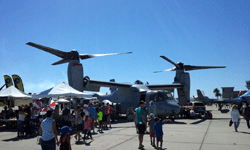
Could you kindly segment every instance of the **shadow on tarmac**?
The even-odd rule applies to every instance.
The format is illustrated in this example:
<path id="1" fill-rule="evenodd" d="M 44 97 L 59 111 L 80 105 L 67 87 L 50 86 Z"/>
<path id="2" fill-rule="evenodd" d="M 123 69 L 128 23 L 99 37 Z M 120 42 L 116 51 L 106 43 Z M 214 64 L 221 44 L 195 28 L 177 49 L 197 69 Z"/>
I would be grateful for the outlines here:
<path id="1" fill-rule="evenodd" d="M 164 124 L 188 124 L 186 122 L 175 121 L 173 122 L 169 122 Z"/>
<path id="2" fill-rule="evenodd" d="M 240 131 L 237 133 L 249 134 L 250 134 L 250 132 L 240 132 Z"/>
<path id="3" fill-rule="evenodd" d="M 207 120 L 205 119 L 201 119 L 197 121 L 190 124 L 195 124 L 193 125 L 201 123 Z"/>
<path id="4" fill-rule="evenodd" d="M 21 137 L 14 137 L 9 139 L 1 140 L 5 142 L 14 141 L 25 140 L 33 138 L 36 138 L 34 137 L 30 137 L 25 136 Z"/>
<path id="5" fill-rule="evenodd" d="M 222 111 L 221 109 L 221 113 L 227 113 L 231 110 L 227 109 L 223 109 Z"/>

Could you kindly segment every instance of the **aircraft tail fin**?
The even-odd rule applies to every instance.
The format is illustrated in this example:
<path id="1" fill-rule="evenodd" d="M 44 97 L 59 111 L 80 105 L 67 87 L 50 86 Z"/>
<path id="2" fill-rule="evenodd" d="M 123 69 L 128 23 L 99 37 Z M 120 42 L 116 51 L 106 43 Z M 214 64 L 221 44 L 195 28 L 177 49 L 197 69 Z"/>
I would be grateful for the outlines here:
<path id="1" fill-rule="evenodd" d="M 202 101 L 203 99 L 204 101 L 204 96 L 200 90 L 201 89 L 197 89 L 197 91 L 198 99 Z"/>
<path id="2" fill-rule="evenodd" d="M 16 88 L 23 92 L 24 92 L 24 87 L 23 86 L 22 79 L 17 75 L 12 75 L 13 80 Z"/>

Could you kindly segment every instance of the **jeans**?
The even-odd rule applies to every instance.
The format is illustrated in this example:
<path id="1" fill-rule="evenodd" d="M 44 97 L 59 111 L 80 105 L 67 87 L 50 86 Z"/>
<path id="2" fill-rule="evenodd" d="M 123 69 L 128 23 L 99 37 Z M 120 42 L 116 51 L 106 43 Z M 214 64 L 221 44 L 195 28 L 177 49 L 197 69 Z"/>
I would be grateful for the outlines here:
<path id="1" fill-rule="evenodd" d="M 236 122 L 234 122 L 234 127 L 236 130 L 239 126 L 240 122 L 238 121 Z"/>
<path id="2" fill-rule="evenodd" d="M 248 128 L 250 128 L 249 122 L 249 118 L 245 118 L 247 123 Z"/>
<path id="3" fill-rule="evenodd" d="M 42 139 L 42 145 L 41 143 L 42 150 L 56 150 L 56 141 L 54 137 L 53 139 L 52 139 L 48 141 L 43 141 Z"/>

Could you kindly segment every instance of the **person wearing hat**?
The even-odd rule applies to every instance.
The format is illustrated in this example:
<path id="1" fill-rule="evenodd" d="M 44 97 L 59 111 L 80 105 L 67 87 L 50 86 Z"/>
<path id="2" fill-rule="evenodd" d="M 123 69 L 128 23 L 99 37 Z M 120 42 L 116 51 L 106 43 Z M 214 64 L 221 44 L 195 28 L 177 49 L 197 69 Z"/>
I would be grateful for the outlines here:
<path id="1" fill-rule="evenodd" d="M 157 117 L 155 119 L 154 131 L 155 130 L 157 142 L 157 150 L 159 149 L 159 141 L 160 143 L 160 149 L 162 149 L 163 136 L 163 132 L 162 127 L 163 126 L 165 122 L 171 122 L 171 120 L 165 120 L 161 121 L 161 119 Z"/>
<path id="2" fill-rule="evenodd" d="M 61 133 L 60 131 L 61 136 L 59 141 L 57 145 L 59 146 L 60 144 L 60 150 L 73 150 L 71 149 L 70 138 L 70 134 L 69 134 L 71 130 L 68 126 L 63 126 L 61 129 Z"/>
<path id="3" fill-rule="evenodd" d="M 47 117 L 47 118 L 43 120 L 39 128 L 38 132 L 41 133 L 42 133 L 42 142 L 41 144 L 42 150 L 55 150 L 56 148 L 56 143 L 58 143 L 57 132 L 56 128 L 56 124 L 54 120 L 53 119 L 53 112 L 52 110 L 48 110 L 46 115 Z"/>
<path id="4" fill-rule="evenodd" d="M 138 149 L 141 149 L 145 146 L 141 143 L 143 143 L 143 138 L 146 128 L 147 125 L 145 115 L 146 113 L 144 109 L 143 108 L 145 107 L 145 103 L 144 101 L 140 101 L 140 105 L 136 111 L 137 129 L 137 133 L 139 134 L 138 137 L 139 141 L 139 145 Z"/>

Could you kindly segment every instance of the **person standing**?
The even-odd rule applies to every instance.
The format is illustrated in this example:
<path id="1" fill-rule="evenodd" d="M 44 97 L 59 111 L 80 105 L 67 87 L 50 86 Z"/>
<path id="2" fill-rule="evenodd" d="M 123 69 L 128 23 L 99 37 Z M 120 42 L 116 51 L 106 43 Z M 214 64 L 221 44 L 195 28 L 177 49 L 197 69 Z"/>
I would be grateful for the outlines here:
<path id="1" fill-rule="evenodd" d="M 248 104 L 246 104 L 246 106 L 243 111 L 243 115 L 247 123 L 247 127 L 250 128 L 249 122 L 250 118 L 250 108 Z"/>
<path id="2" fill-rule="evenodd" d="M 52 110 L 48 110 L 46 115 L 46 119 L 42 121 L 42 122 L 39 128 L 38 132 L 41 133 L 42 133 L 42 142 L 41 144 L 42 150 L 55 150 L 56 148 L 56 143 L 58 143 L 57 132 L 56 128 L 56 124 L 54 120 L 53 119 L 53 112 Z"/>
<path id="3" fill-rule="evenodd" d="M 146 113 L 144 109 L 143 108 L 145 107 L 145 103 L 144 101 L 140 101 L 140 105 L 136 111 L 137 127 L 138 133 L 139 145 L 138 149 L 141 149 L 145 146 L 141 143 L 143 143 L 143 138 L 146 128 L 147 124 L 146 123 L 146 119 L 145 117 Z"/>
<path id="4" fill-rule="evenodd" d="M 148 122 L 150 134 L 150 138 L 151 144 L 154 148 L 155 146 L 155 138 L 156 134 L 154 130 L 154 123 L 155 125 L 154 115 L 152 112 L 150 115 L 150 120 Z"/>
<path id="5" fill-rule="evenodd" d="M 59 146 L 60 144 L 60 150 L 73 150 L 71 149 L 70 138 L 70 134 L 69 134 L 71 130 L 68 126 L 63 126 L 61 129 L 60 135 L 61 134 L 60 140 L 57 145 Z"/>
<path id="6" fill-rule="evenodd" d="M 76 121 L 75 119 L 75 123 L 77 127 L 77 132 L 75 136 L 74 136 L 77 141 L 77 137 L 79 142 L 80 140 L 80 133 L 81 133 L 83 129 L 83 125 L 82 124 L 83 118 L 82 118 L 80 109 L 81 109 L 80 105 L 78 105 L 77 108 L 77 110 L 75 114 L 76 114 L 75 117 Z"/>
<path id="7" fill-rule="evenodd" d="M 18 124 L 18 136 L 17 134 L 18 138 L 20 136 L 24 136 L 24 123 L 26 115 L 26 114 L 22 108 L 21 107 L 19 111 Z"/>
<path id="8" fill-rule="evenodd" d="M 108 109 L 106 105 L 105 105 L 103 101 L 101 109 L 102 113 L 103 111 L 103 116 L 102 120 L 103 124 L 103 128 L 107 128 L 107 109 Z"/>
<path id="9" fill-rule="evenodd" d="M 71 118 L 70 117 L 70 109 L 68 109 L 68 107 L 67 103 L 65 103 L 64 108 L 62 112 L 62 116 L 63 120 L 64 123 L 62 124 L 66 125 L 70 125 L 69 122 Z"/>
<path id="10" fill-rule="evenodd" d="M 111 114 L 113 113 L 113 109 L 109 104 L 108 102 L 107 104 L 107 119 L 109 124 L 109 128 L 111 128 Z"/>
<path id="11" fill-rule="evenodd" d="M 231 117 L 232 121 L 234 124 L 235 131 L 238 132 L 237 128 L 239 127 L 240 121 L 240 115 L 237 105 L 234 105 L 232 110 L 231 113 Z"/>
<path id="12" fill-rule="evenodd" d="M 164 122 L 171 122 L 171 120 L 165 120 L 161 121 L 160 118 L 156 117 L 155 120 L 154 130 L 155 130 L 157 141 L 157 150 L 159 149 L 159 142 L 160 144 L 160 149 L 162 149 L 163 136 L 163 132 L 162 127 L 164 124 Z"/>
<path id="13" fill-rule="evenodd" d="M 88 111 L 90 114 L 91 121 L 90 126 L 93 131 L 93 133 L 95 133 L 95 129 L 94 131 L 95 127 L 95 120 L 97 116 L 96 107 L 92 104 L 94 103 L 90 103 L 90 108 L 89 106 Z"/>

